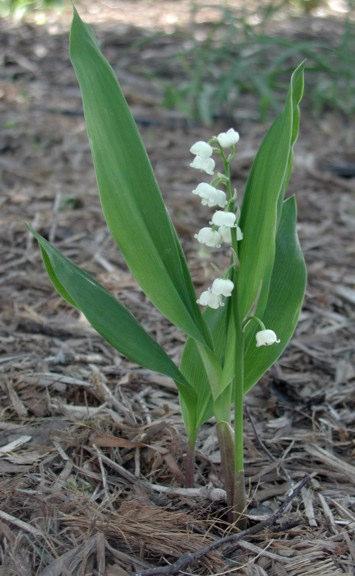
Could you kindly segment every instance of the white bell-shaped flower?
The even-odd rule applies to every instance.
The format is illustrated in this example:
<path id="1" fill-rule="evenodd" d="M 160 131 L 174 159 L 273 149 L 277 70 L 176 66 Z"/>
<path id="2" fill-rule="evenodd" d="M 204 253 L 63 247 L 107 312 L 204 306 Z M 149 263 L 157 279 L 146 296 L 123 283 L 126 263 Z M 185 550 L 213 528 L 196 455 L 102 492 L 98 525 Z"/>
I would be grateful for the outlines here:
<path id="1" fill-rule="evenodd" d="M 231 244 L 232 240 L 231 233 L 231 228 L 226 226 L 220 226 L 218 229 L 218 231 L 222 240 L 222 242 L 227 244 Z"/>
<path id="2" fill-rule="evenodd" d="M 215 166 L 215 162 L 213 158 L 207 157 L 203 157 L 199 155 L 196 155 L 194 159 L 190 164 L 190 167 L 200 170 L 210 175 L 213 175 Z"/>
<path id="3" fill-rule="evenodd" d="M 227 226 L 219 226 L 218 231 L 221 237 L 223 243 L 227 243 L 230 244 L 232 240 L 231 233 L 231 228 Z M 236 229 L 237 241 L 241 241 L 243 238 L 243 234 L 239 226 L 238 225 Z"/>
<path id="4" fill-rule="evenodd" d="M 218 295 L 226 297 L 230 297 L 234 287 L 234 283 L 231 280 L 227 279 L 218 278 L 214 280 L 212 284 L 211 289 L 212 294 Z"/>
<path id="5" fill-rule="evenodd" d="M 239 140 L 239 133 L 232 128 L 227 131 L 228 132 L 223 132 L 219 134 L 218 133 L 217 139 L 221 147 L 226 148 L 236 144 Z"/>
<path id="6" fill-rule="evenodd" d="M 213 215 L 211 222 L 213 224 L 217 226 L 225 226 L 231 228 L 235 226 L 236 216 L 233 212 L 220 211 L 216 211 Z"/>
<path id="7" fill-rule="evenodd" d="M 202 158 L 209 158 L 211 157 L 213 153 L 213 149 L 211 145 L 207 142 L 203 141 L 198 141 L 191 146 L 190 151 L 193 154 L 198 156 Z"/>
<path id="8" fill-rule="evenodd" d="M 280 341 L 277 337 L 276 333 L 272 330 L 268 329 L 264 329 L 256 333 L 256 347 L 267 346 L 271 346 L 271 345 L 280 343 Z"/>
<path id="9" fill-rule="evenodd" d="M 210 207 L 219 206 L 222 208 L 224 208 L 227 202 L 226 196 L 225 192 L 214 187 L 207 183 L 204 182 L 199 184 L 192 192 L 194 194 L 200 196 L 203 205 L 206 205 Z"/>
<path id="10" fill-rule="evenodd" d="M 209 227 L 205 227 L 200 229 L 198 233 L 193 236 L 200 242 L 200 243 L 210 247 L 221 247 L 221 238 L 219 232 Z"/>
<path id="11" fill-rule="evenodd" d="M 218 308 L 223 306 L 224 304 L 223 303 L 222 296 L 215 294 L 212 293 L 211 289 L 209 289 L 201 293 L 200 297 L 197 299 L 197 303 L 198 303 L 203 306 L 207 306 L 214 309 L 218 309 Z"/>

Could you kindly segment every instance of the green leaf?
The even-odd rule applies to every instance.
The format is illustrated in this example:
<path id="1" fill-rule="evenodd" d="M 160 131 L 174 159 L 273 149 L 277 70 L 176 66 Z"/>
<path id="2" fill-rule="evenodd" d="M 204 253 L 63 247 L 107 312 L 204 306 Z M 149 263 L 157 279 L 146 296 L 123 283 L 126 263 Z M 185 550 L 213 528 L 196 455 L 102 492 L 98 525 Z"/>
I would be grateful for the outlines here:
<path id="1" fill-rule="evenodd" d="M 239 315 L 244 318 L 255 310 L 262 291 L 263 298 L 262 308 L 264 308 L 268 291 L 268 286 L 275 256 L 275 241 L 278 222 L 278 209 L 289 177 L 292 159 L 292 148 L 297 136 L 299 123 L 299 115 L 298 106 L 303 93 L 303 63 L 292 74 L 289 91 L 284 109 L 275 121 L 267 133 L 260 147 L 253 164 L 247 183 L 241 213 L 240 224 L 244 237 L 239 249 L 240 270 L 237 289 Z"/>
<path id="2" fill-rule="evenodd" d="M 196 342 L 190 337 L 186 343 L 183 352 L 180 365 L 180 370 L 194 389 L 196 400 L 194 403 L 186 402 L 183 396 L 180 394 L 180 403 L 185 427 L 189 440 L 195 442 L 198 430 L 202 424 L 212 416 L 212 396 L 206 371 L 200 356 Z"/>
<path id="3" fill-rule="evenodd" d="M 52 245 L 32 229 L 30 229 L 40 246 L 45 266 L 49 276 L 55 288 L 62 297 L 82 312 L 96 331 L 124 356 L 144 367 L 164 374 L 172 378 L 179 386 L 187 401 L 195 401 L 195 394 L 177 367 L 161 347 L 145 331 L 132 314 L 86 272 L 81 269 L 64 256 Z"/>
<path id="4" fill-rule="evenodd" d="M 293 109 L 292 130 L 289 156 L 283 187 L 283 192 L 280 194 L 278 204 L 278 219 L 280 219 L 282 210 L 283 198 L 291 176 L 292 171 L 294 151 L 293 149 L 298 137 L 300 125 L 300 103 L 302 99 L 304 90 L 304 79 L 303 68 L 304 64 L 303 63 L 295 70 L 294 75 L 300 70 L 299 76 L 295 80 L 293 84 Z"/>
<path id="5" fill-rule="evenodd" d="M 200 426 L 212 416 L 214 412 L 213 407 L 213 398 L 211 386 L 211 375 L 208 371 L 206 364 L 202 356 L 200 346 L 190 337 L 185 345 L 181 358 L 180 369 L 186 379 L 193 388 L 196 396 L 196 401 L 193 405 L 189 405 L 182 400 L 181 405 L 186 428 L 190 437 L 194 437 Z M 226 343 L 228 308 L 226 305 L 225 307 L 215 310 L 208 308 L 204 314 L 204 318 L 210 330 L 212 336 L 216 357 L 216 361 L 222 366 L 226 350 Z M 223 395 L 219 400 L 219 406 L 229 412 L 229 404 Z M 221 373 L 221 386 L 223 376 Z"/>
<path id="6" fill-rule="evenodd" d="M 70 55 L 81 90 L 85 118 L 104 216 L 111 233 L 121 250 L 131 271 L 147 296 L 169 320 L 189 335 L 203 343 L 210 343 L 209 335 L 196 301 L 196 297 L 184 255 L 175 230 L 165 207 L 148 158 L 133 118 L 111 67 L 100 51 L 90 28 L 80 20 L 78 13 L 74 11 L 70 40 Z"/>
<path id="7" fill-rule="evenodd" d="M 293 196 L 283 202 L 281 218 L 278 230 L 274 266 L 271 279 L 268 299 L 264 314 L 261 318 L 267 328 L 274 330 L 281 342 L 269 347 L 256 348 L 255 341 L 255 334 L 260 328 L 255 326 L 254 322 L 250 323 L 247 329 L 245 355 L 245 391 L 249 390 L 262 376 L 269 367 L 275 362 L 285 349 L 295 330 L 303 302 L 307 276 L 304 259 L 297 235 L 296 228 L 297 209 L 295 197 Z"/>

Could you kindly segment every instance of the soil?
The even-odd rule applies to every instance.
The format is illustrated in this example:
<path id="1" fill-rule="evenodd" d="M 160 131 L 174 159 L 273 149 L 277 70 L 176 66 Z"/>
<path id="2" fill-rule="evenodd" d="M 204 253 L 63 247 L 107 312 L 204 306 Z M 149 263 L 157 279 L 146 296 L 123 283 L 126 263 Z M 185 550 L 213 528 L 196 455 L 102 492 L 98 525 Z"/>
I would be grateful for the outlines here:
<path id="1" fill-rule="evenodd" d="M 193 495 L 180 491 L 185 442 L 175 385 L 168 379 L 145 371 L 125 360 L 93 331 L 85 319 L 56 295 L 42 267 L 39 253 L 25 227 L 26 220 L 121 299 L 176 361 L 185 338 L 153 308 L 136 285 L 108 233 L 101 213 L 82 112 L 79 90 L 66 52 L 70 13 L 66 10 L 32 15 L 20 22 L 0 21 L 3 66 L 0 79 L 2 189 L 0 195 L 0 410 L 0 576 L 122 575 L 167 564 L 238 528 L 227 526 L 224 500 L 213 501 L 203 489 Z M 308 267 L 309 279 L 304 307 L 295 336 L 279 362 L 246 397 L 246 472 L 249 507 L 245 518 L 250 526 L 276 511 L 288 493 L 308 472 L 312 482 L 293 503 L 281 523 L 235 545 L 212 553 L 188 567 L 184 573 L 211 574 L 235 572 L 248 576 L 354 575 L 355 552 L 352 535 L 355 524 L 354 408 L 355 268 L 355 179 L 334 174 L 333 165 L 355 165 L 353 120 L 331 111 L 317 118 L 304 108 L 290 191 L 298 196 L 299 232 Z M 185 250 L 197 290 L 201 290 L 227 258 L 220 251 L 213 260 L 197 247 L 192 234 L 205 223 L 208 215 L 191 192 L 199 177 L 188 168 L 190 144 L 227 128 L 222 119 L 206 128 L 162 107 L 161 74 L 174 78 L 173 56 L 187 37 L 189 3 L 134 1 L 81 3 L 82 16 L 94 23 L 103 50 L 117 72 L 141 132 L 160 185 Z M 241 189 L 267 124 L 255 121 L 253 97 L 244 97 L 233 119 L 241 135 L 240 152 L 235 165 L 235 180 Z M 219 453 L 212 423 L 207 423 L 199 435 L 195 486 L 221 489 Z M 326 21 L 318 33 L 328 38 Z M 338 25 L 334 17 L 331 30 Z"/>

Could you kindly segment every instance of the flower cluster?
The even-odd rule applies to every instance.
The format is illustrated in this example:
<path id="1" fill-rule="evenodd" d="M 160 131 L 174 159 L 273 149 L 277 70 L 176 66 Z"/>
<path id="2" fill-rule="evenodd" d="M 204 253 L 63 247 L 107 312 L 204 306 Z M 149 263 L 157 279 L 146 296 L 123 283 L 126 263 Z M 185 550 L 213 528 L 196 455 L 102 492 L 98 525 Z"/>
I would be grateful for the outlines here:
<path id="1" fill-rule="evenodd" d="M 208 226 L 204 227 L 194 236 L 200 243 L 213 248 L 219 248 L 223 243 L 231 244 L 232 240 L 231 230 L 236 227 L 236 238 L 239 242 L 243 237 L 241 230 L 237 225 L 237 218 L 235 213 L 228 210 L 228 199 L 225 191 L 214 186 L 213 183 L 202 182 L 193 190 L 193 194 L 199 196 L 202 204 L 211 208 L 215 207 L 220 208 L 213 215 Z M 239 133 L 232 128 L 226 132 L 219 134 L 209 142 L 201 141 L 196 142 L 189 150 L 195 157 L 190 166 L 213 176 L 215 168 L 215 162 L 212 156 L 214 151 L 234 147 L 239 140 Z M 217 278 L 209 288 L 203 292 L 197 301 L 201 305 L 216 309 L 224 305 L 223 298 L 230 297 L 234 286 L 231 280 Z"/>
<path id="2" fill-rule="evenodd" d="M 212 157 L 214 149 L 208 142 L 202 141 L 198 141 L 190 148 L 190 152 L 196 156 L 190 165 L 191 167 L 205 172 L 210 175 L 213 175 L 215 167 L 215 162 Z M 216 136 L 215 139 L 219 146 L 223 148 L 228 148 L 237 144 L 239 140 L 239 134 L 232 128 L 225 132 L 221 133 Z"/>
<path id="3" fill-rule="evenodd" d="M 231 228 L 236 228 L 237 242 L 243 238 L 242 232 L 236 223 L 236 215 L 232 212 L 219 210 L 214 214 L 210 223 L 213 227 L 203 227 L 194 237 L 201 243 L 209 247 L 219 248 L 224 243 L 231 244 Z M 189 150 L 195 157 L 190 166 L 203 171 L 212 176 L 214 175 L 215 166 L 215 162 L 212 157 L 214 150 L 213 146 L 209 142 L 201 141 L 197 141 Z M 201 198 L 201 203 L 209 207 L 217 207 L 225 209 L 228 203 L 228 200 L 225 192 L 217 188 L 210 183 L 202 182 L 192 192 Z M 232 128 L 225 132 L 221 133 L 211 140 L 212 144 L 223 149 L 235 146 L 239 140 L 239 134 Z"/>
<path id="4" fill-rule="evenodd" d="M 235 152 L 235 147 L 239 140 L 239 133 L 232 128 L 227 131 L 223 132 L 212 138 L 210 142 L 199 141 L 191 146 L 190 151 L 194 156 L 194 160 L 190 163 L 190 167 L 200 170 L 213 177 L 212 182 L 200 182 L 192 192 L 200 198 L 202 204 L 211 208 L 218 208 L 214 213 L 209 223 L 211 225 L 202 228 L 193 236 L 203 245 L 213 248 L 220 248 L 223 243 L 232 245 L 232 230 L 235 229 L 234 242 L 243 240 L 243 234 L 238 225 L 237 216 L 234 211 L 236 195 L 233 195 L 229 168 L 225 175 L 218 173 L 214 177 L 215 161 L 212 157 L 214 152 L 218 153 L 223 160 L 225 165 L 229 163 Z M 217 309 L 224 306 L 224 299 L 231 296 L 235 285 L 232 280 L 224 278 L 216 278 L 208 289 L 202 292 L 197 301 L 201 306 L 207 306 L 213 309 Z M 249 317 L 245 325 L 254 318 L 259 324 L 262 329 L 256 333 L 256 347 L 266 346 L 281 343 L 274 331 L 266 328 L 262 322 L 257 317 Z M 218 188 L 213 184 L 226 186 L 226 192 Z M 227 156 L 224 150 L 231 147 L 231 153 Z"/>
<path id="5" fill-rule="evenodd" d="M 202 293 L 197 301 L 200 304 L 204 306 L 208 306 L 211 308 L 216 309 L 224 305 L 223 301 L 223 297 L 230 297 L 234 287 L 234 283 L 228 279 L 218 278 L 213 281 L 212 286 Z"/>
<path id="6" fill-rule="evenodd" d="M 195 155 L 194 161 L 189 165 L 194 168 L 205 172 L 210 175 L 213 175 L 215 166 L 215 162 L 212 157 L 213 152 L 213 148 L 209 143 L 202 141 L 198 141 L 190 148 L 190 152 Z"/>

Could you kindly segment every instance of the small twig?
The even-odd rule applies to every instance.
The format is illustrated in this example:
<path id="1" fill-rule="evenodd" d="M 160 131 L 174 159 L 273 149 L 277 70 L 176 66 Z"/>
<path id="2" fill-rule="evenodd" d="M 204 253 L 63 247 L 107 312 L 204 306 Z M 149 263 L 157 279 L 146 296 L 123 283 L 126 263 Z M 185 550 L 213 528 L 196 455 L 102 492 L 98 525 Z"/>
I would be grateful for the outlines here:
<path id="1" fill-rule="evenodd" d="M 38 529 L 31 525 L 1 510 L 0 511 L 0 518 L 6 522 L 10 522 L 9 523 L 14 525 L 21 529 L 26 531 L 37 537 L 44 537 L 43 533 Z"/>
<path id="2" fill-rule="evenodd" d="M 131 484 L 138 485 L 150 491 L 179 496 L 193 498 L 204 498 L 215 502 L 221 500 L 225 501 L 226 497 L 225 491 L 222 489 L 205 486 L 193 488 L 186 488 L 172 487 L 155 484 L 152 484 L 146 481 L 142 481 L 129 471 L 116 462 L 107 457 L 97 446 L 93 446 L 94 449 L 86 448 L 91 454 L 95 453 L 99 459 L 100 466 L 104 463 L 120 474 L 121 476 Z"/>
<path id="3" fill-rule="evenodd" d="M 154 568 L 135 573 L 135 576 L 171 576 L 186 568 L 190 564 L 198 560 L 213 551 L 227 544 L 236 544 L 238 541 L 243 540 L 247 537 L 254 535 L 276 523 L 286 511 L 292 501 L 300 495 L 302 488 L 309 485 L 311 479 L 308 473 L 285 499 L 279 509 L 268 518 L 251 527 L 236 534 L 229 535 L 219 539 L 195 552 L 183 554 L 175 563 L 167 566 Z"/>
<path id="4" fill-rule="evenodd" d="M 254 434 L 255 438 L 261 449 L 267 456 L 270 460 L 274 462 L 277 461 L 277 460 L 265 445 L 261 439 L 256 428 L 256 426 L 249 409 L 247 405 L 245 405 L 245 411 L 253 429 Z"/>
<path id="5" fill-rule="evenodd" d="M 239 541 L 239 546 L 260 556 L 265 556 L 273 560 L 283 563 L 289 563 L 291 558 L 281 556 L 281 555 L 268 551 L 267 548 L 263 549 L 256 545 L 250 542 L 248 542 L 241 540 L 243 541 Z M 268 548 L 275 541 L 272 539 L 268 543 Z"/>
<path id="6" fill-rule="evenodd" d="M 109 502 L 110 500 L 108 486 L 105 468 L 104 467 L 100 452 L 95 444 L 93 444 L 93 447 L 97 454 L 102 480 L 103 489 L 107 500 Z"/>
<path id="7" fill-rule="evenodd" d="M 108 457 L 96 446 L 95 449 L 86 448 L 89 453 L 94 454 L 100 457 L 102 462 L 106 463 L 109 467 L 119 473 L 124 479 L 130 483 L 143 485 L 143 483 L 138 479 L 132 473 L 116 462 L 115 462 Z"/>
<path id="8" fill-rule="evenodd" d="M 214 502 L 221 501 L 226 501 L 226 492 L 222 489 L 205 486 L 190 488 L 170 487 L 161 485 L 153 484 L 146 484 L 147 487 L 156 492 L 185 497 L 192 498 L 201 498 L 210 500 Z"/>
<path id="9" fill-rule="evenodd" d="M 117 399 L 106 384 L 105 377 L 95 364 L 89 364 L 90 367 L 94 373 L 95 377 L 94 384 L 98 392 L 102 397 L 105 403 L 115 408 L 119 414 L 124 414 L 133 424 L 132 419 L 134 420 L 131 410 L 125 407 L 124 404 Z"/>
<path id="10" fill-rule="evenodd" d="M 322 506 L 324 514 L 328 521 L 332 529 L 335 534 L 338 534 L 339 531 L 335 523 L 334 517 L 332 512 L 324 496 L 320 493 L 318 493 L 318 497 Z"/>

